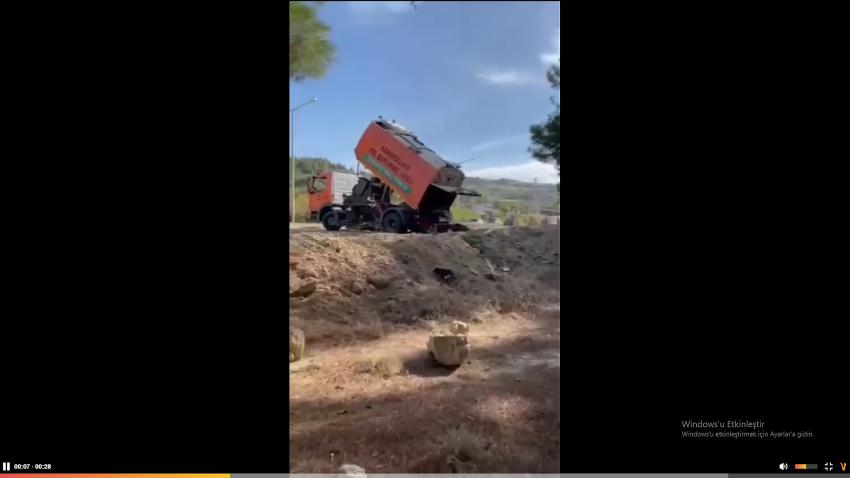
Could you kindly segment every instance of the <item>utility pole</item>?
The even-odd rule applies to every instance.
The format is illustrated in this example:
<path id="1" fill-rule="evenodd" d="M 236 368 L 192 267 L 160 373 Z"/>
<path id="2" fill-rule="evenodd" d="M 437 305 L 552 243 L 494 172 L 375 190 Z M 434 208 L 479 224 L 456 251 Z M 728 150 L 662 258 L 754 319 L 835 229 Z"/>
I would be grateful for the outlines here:
<path id="1" fill-rule="evenodd" d="M 317 97 L 295 108 L 290 110 L 291 114 L 291 123 L 290 121 L 291 129 L 290 135 L 291 143 L 291 159 L 292 163 L 291 168 L 291 222 L 295 223 L 295 164 L 294 141 L 294 113 L 299 109 L 318 100 Z"/>

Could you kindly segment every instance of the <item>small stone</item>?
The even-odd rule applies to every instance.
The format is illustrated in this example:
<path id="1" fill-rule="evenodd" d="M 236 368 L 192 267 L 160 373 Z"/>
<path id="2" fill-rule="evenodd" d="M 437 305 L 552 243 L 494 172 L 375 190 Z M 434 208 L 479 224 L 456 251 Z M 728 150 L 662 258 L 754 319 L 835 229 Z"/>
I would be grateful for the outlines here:
<path id="1" fill-rule="evenodd" d="M 464 335 L 468 334 L 469 330 L 469 326 L 467 323 L 459 321 L 453 321 L 450 325 L 449 329 L 450 329 L 451 333 L 459 335 Z"/>
<path id="2" fill-rule="evenodd" d="M 290 362 L 294 362 L 302 358 L 305 348 L 305 338 L 304 333 L 302 330 L 295 327 L 290 327 L 289 331 L 290 341 L 289 348 Z"/>
<path id="3" fill-rule="evenodd" d="M 384 277 L 372 276 L 367 277 L 367 282 L 373 286 L 378 289 L 382 289 L 387 288 L 390 284 L 390 280 Z"/>
<path id="4" fill-rule="evenodd" d="M 290 291 L 290 297 L 306 297 L 314 293 L 317 289 L 316 283 L 312 282 L 308 282 L 303 285 L 294 291 Z"/>

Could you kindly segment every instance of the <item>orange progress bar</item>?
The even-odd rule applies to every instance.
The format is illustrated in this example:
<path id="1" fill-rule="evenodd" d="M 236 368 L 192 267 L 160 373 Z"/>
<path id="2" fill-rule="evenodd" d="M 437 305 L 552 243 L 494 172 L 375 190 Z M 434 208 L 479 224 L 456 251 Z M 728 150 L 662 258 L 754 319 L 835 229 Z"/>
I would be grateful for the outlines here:
<path id="1" fill-rule="evenodd" d="M 58 474 L 30 473 L 3 473 L 1 478 L 230 478 L 230 474 L 157 474 L 153 473 L 139 474 L 86 473 L 82 474 L 76 473 L 70 473 L 66 474 L 62 473 Z"/>

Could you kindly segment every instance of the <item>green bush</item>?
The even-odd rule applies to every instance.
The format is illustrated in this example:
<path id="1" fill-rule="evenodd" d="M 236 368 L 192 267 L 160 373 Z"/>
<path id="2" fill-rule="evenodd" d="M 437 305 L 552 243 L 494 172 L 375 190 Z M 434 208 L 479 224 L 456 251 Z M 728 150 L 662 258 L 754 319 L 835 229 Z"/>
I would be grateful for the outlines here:
<path id="1" fill-rule="evenodd" d="M 470 209 L 458 203 L 457 203 L 452 206 L 451 211 L 453 221 L 458 222 L 465 222 L 478 220 L 481 216 Z"/>
<path id="2" fill-rule="evenodd" d="M 521 224 L 524 225 L 533 226 L 540 225 L 540 221 L 538 217 L 534 215 L 524 215 L 522 216 L 521 217 Z"/>

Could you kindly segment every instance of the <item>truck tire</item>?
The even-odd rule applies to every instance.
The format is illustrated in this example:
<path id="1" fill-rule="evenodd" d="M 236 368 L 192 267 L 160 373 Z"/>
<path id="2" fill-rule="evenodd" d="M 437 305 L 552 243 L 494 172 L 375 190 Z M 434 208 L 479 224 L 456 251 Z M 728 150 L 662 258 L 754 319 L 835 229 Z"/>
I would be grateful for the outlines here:
<path id="1" fill-rule="evenodd" d="M 382 227 L 384 232 L 395 233 L 404 233 L 406 230 L 401 214 L 395 211 L 389 211 L 385 213 L 382 219 Z"/>
<path id="2" fill-rule="evenodd" d="M 331 231 L 335 231 L 339 230 L 341 226 L 339 223 L 338 218 L 335 212 L 331 210 L 326 212 L 322 217 L 322 224 L 325 229 Z"/>

